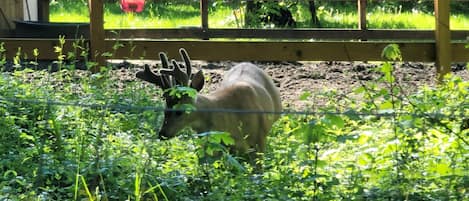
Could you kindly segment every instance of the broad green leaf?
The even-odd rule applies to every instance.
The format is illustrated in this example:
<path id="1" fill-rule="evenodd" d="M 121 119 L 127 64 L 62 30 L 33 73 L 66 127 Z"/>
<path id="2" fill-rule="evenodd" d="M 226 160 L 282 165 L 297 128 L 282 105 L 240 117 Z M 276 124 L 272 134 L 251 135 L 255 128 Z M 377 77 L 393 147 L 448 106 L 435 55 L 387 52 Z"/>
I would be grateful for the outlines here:
<path id="1" fill-rule="evenodd" d="M 329 127 L 339 128 L 338 129 L 344 128 L 345 122 L 342 117 L 338 115 L 328 114 L 323 119 L 322 117 L 321 122 L 328 126 Z"/>
<path id="2" fill-rule="evenodd" d="M 362 166 L 370 165 L 373 158 L 371 154 L 367 153 L 365 153 L 361 155 L 358 158 L 357 163 Z"/>
<path id="3" fill-rule="evenodd" d="M 234 140 L 229 133 L 224 132 L 221 136 L 221 141 L 226 145 L 234 145 L 235 141 Z"/>
<path id="4" fill-rule="evenodd" d="M 434 168 L 435 168 L 436 172 L 441 175 L 443 175 L 447 174 L 451 171 L 451 167 L 450 169 L 449 164 L 445 163 L 437 163 Z"/>
<path id="5" fill-rule="evenodd" d="M 302 93 L 299 98 L 301 101 L 304 101 L 308 99 L 312 94 L 312 93 L 308 91 L 303 93 Z"/>
<path id="6" fill-rule="evenodd" d="M 180 98 L 184 96 L 185 95 L 189 96 L 187 97 L 195 98 L 197 94 L 197 90 L 189 87 L 177 86 L 179 87 L 174 87 L 166 90 L 169 90 L 169 95 L 176 98 Z"/>
<path id="7" fill-rule="evenodd" d="M 357 94 L 358 94 L 366 92 L 366 88 L 363 86 L 359 86 L 361 87 L 357 87 L 356 90 L 355 88 L 353 92 Z"/>
<path id="8" fill-rule="evenodd" d="M 386 62 L 386 63 L 383 64 L 381 68 L 381 72 L 384 73 L 384 80 L 389 83 L 395 82 L 394 81 L 395 79 L 392 73 L 393 72 L 393 68 L 392 64 Z"/>
<path id="9" fill-rule="evenodd" d="M 385 59 L 387 59 L 393 61 L 398 61 L 402 60 L 401 52 L 399 46 L 396 44 L 388 44 L 383 50 L 381 54 L 381 57 Z"/>
<path id="10" fill-rule="evenodd" d="M 379 105 L 379 109 L 382 110 L 386 110 L 393 109 L 393 102 L 390 100 L 388 100 L 384 102 Z"/>

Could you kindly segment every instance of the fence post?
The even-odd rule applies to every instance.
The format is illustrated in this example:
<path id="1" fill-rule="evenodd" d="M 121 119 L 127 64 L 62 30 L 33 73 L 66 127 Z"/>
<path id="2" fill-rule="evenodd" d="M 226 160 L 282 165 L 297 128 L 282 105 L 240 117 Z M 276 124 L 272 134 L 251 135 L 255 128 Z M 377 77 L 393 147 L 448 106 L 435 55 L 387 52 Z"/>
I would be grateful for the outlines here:
<path id="1" fill-rule="evenodd" d="M 200 0 L 200 4 L 201 20 L 201 26 L 203 34 L 202 39 L 207 40 L 210 38 L 207 35 L 208 29 L 208 0 Z"/>
<path id="2" fill-rule="evenodd" d="M 105 41 L 104 23 L 103 4 L 103 0 L 89 0 L 90 20 L 90 53 L 91 59 L 97 63 L 97 66 L 90 70 L 94 72 L 99 72 L 101 66 L 105 66 L 105 59 L 102 55 L 105 50 Z"/>
<path id="3" fill-rule="evenodd" d="M 0 37 L 10 36 L 10 34 L 14 32 L 15 26 L 14 20 L 23 20 L 24 18 L 23 13 L 23 9 L 24 5 L 23 1 L 13 0 L 0 0 Z"/>
<path id="4" fill-rule="evenodd" d="M 49 2 L 51 1 L 47 0 L 39 0 L 38 5 L 38 21 L 43 22 L 49 22 L 49 9 L 50 11 Z"/>
<path id="5" fill-rule="evenodd" d="M 367 28 L 367 23 L 366 16 L 367 12 L 366 10 L 367 4 L 367 0 L 357 0 L 359 16 L 359 21 L 358 25 L 360 30 L 366 30 Z"/>
<path id="6" fill-rule="evenodd" d="M 451 71 L 451 60 L 452 62 L 451 53 L 452 51 L 451 46 L 451 36 L 449 19 L 450 9 L 450 1 L 446 0 L 434 0 L 435 16 L 435 49 L 436 53 L 435 64 L 437 71 L 438 79 L 441 81 L 444 76 Z"/>

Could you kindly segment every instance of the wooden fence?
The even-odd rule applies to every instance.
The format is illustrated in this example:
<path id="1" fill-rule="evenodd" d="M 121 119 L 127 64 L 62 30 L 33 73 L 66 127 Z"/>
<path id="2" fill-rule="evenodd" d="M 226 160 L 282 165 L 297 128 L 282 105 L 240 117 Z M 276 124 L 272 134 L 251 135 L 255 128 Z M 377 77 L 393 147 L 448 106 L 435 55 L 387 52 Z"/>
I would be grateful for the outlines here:
<path id="1" fill-rule="evenodd" d="M 307 61 L 330 60 L 353 61 L 381 61 L 381 50 L 389 43 L 399 44 L 402 52 L 404 61 L 436 62 L 437 71 L 441 76 L 449 72 L 451 62 L 469 62 L 469 49 L 465 48 L 464 42 L 469 35 L 469 31 L 451 31 L 449 27 L 450 1 L 446 0 L 434 0 L 436 30 L 383 30 L 367 29 L 366 24 L 366 0 L 357 0 L 359 15 L 359 29 L 213 29 L 208 27 L 208 6 L 209 0 L 200 0 L 201 26 L 196 28 L 160 29 L 140 29 L 132 30 L 126 29 L 104 30 L 103 0 L 89 0 L 90 14 L 90 35 L 89 42 L 92 58 L 101 65 L 105 64 L 104 52 L 114 52 L 112 58 L 119 59 L 158 59 L 158 52 L 162 51 L 175 54 L 180 47 L 186 48 L 194 60 L 279 61 Z M 0 42 L 4 42 L 8 58 L 14 57 L 19 47 L 30 56 L 33 48 L 40 48 L 40 59 L 54 59 L 58 56 L 52 50 L 58 43 L 58 39 L 6 38 L 0 38 Z M 285 41 L 266 40 L 262 41 L 248 41 L 228 40 L 236 38 L 293 39 Z M 72 39 L 69 39 L 65 46 L 65 51 L 73 51 Z M 116 51 L 112 50 L 116 43 L 123 45 Z M 42 5 L 43 14 L 48 16 L 46 6 Z M 225 40 L 209 40 L 216 38 L 225 38 Z M 40 0 L 44 3 L 48 1 Z"/>

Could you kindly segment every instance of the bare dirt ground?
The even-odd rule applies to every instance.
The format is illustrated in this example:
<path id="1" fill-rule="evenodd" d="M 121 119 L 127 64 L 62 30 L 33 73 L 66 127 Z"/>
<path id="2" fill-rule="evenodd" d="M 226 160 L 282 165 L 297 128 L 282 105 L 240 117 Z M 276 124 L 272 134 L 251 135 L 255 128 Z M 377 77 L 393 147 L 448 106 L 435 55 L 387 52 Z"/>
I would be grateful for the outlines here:
<path id="1" fill-rule="evenodd" d="M 285 108 L 300 110 L 309 105 L 313 104 L 318 106 L 322 105 L 324 100 L 318 99 L 311 100 L 308 102 L 302 101 L 299 97 L 306 92 L 317 94 L 333 90 L 337 92 L 337 98 L 347 96 L 355 96 L 351 92 L 365 82 L 379 79 L 382 75 L 375 70 L 381 63 L 345 62 L 253 62 L 271 76 L 280 90 L 282 102 Z M 419 86 L 426 85 L 433 86 L 437 83 L 436 78 L 436 69 L 432 63 L 399 63 L 394 65 L 396 79 L 404 90 L 409 90 L 404 93 L 410 93 L 417 90 Z M 237 62 L 214 62 L 194 61 L 194 68 L 201 68 L 208 77 L 208 81 L 205 86 L 203 92 L 206 93 L 218 88 L 218 84 L 222 81 L 224 72 L 239 63 Z M 120 69 L 120 74 L 118 79 L 134 79 L 133 74 L 140 69 L 144 61 L 140 61 L 136 63 L 130 62 L 137 68 L 127 69 Z M 469 72 L 466 67 L 466 63 L 455 63 L 452 67 L 452 73 L 461 77 L 465 80 L 469 80 Z"/>
<path id="2" fill-rule="evenodd" d="M 281 98 L 284 108 L 292 110 L 312 110 L 311 106 L 320 107 L 325 104 L 325 101 L 337 101 L 341 98 L 346 97 L 361 98 L 352 91 L 368 81 L 376 81 L 383 75 L 376 70 L 382 63 L 346 62 L 333 62 L 252 62 L 271 76 L 279 89 L 281 94 Z M 436 76 L 436 69 L 432 63 L 405 62 L 394 64 L 396 81 L 405 91 L 403 92 L 408 94 L 416 91 L 422 85 L 433 86 L 437 85 Z M 136 72 L 143 69 L 144 64 L 149 64 L 155 68 L 159 65 L 159 61 L 140 60 L 136 61 L 129 61 L 115 60 L 109 62 L 114 68 L 111 74 L 116 87 L 121 88 L 128 82 L 138 80 L 135 76 Z M 193 61 L 193 67 L 198 68 L 203 70 L 207 81 L 201 93 L 207 93 L 217 89 L 223 78 L 223 74 L 240 62 L 232 62 L 228 61 L 218 62 Z M 463 78 L 463 80 L 469 80 L 469 71 L 464 63 L 454 63 L 452 66 L 452 73 Z M 317 95 L 335 90 L 335 95 L 331 98 L 336 100 L 327 99 L 323 96 Z M 300 96 L 306 92 L 313 94 L 307 101 L 300 100 Z M 79 76 L 89 76 L 89 71 L 79 70 Z M 51 63 L 45 62 L 39 65 L 46 69 Z M 9 71 L 15 70 L 11 64 L 6 70 Z M 52 64 L 53 72 L 56 70 Z M 79 69 L 85 68 L 79 65 Z"/>

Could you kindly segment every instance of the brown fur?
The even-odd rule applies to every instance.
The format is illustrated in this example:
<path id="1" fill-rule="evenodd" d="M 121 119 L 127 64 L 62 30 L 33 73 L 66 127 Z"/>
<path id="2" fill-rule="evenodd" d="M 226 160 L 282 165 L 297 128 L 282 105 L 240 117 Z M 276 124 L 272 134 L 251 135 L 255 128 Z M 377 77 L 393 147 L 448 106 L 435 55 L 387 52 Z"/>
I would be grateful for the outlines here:
<path id="1" fill-rule="evenodd" d="M 169 137 L 175 136 L 177 132 L 186 127 L 191 127 L 197 132 L 218 131 L 229 132 L 235 141 L 235 145 L 231 149 L 238 154 L 256 157 L 258 152 L 264 152 L 265 148 L 266 138 L 273 124 L 279 118 L 278 114 L 233 113 L 222 112 L 193 112 L 177 116 L 168 114 L 165 118 L 165 123 L 160 134 Z M 225 109 L 253 111 L 280 112 L 282 109 L 279 92 L 269 76 L 256 66 L 250 63 L 241 63 L 233 68 L 225 74 L 221 87 L 215 91 L 206 95 L 198 94 L 195 100 L 188 99 L 180 101 L 184 103 L 191 103 L 198 109 Z"/>

